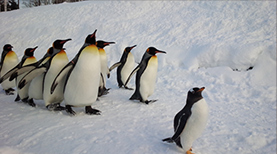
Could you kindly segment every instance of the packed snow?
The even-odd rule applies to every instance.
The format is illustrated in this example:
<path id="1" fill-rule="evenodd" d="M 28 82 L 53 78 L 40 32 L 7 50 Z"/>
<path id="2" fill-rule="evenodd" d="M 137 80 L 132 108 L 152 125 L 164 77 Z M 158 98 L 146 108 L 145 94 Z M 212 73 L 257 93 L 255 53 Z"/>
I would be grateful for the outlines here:
<path id="1" fill-rule="evenodd" d="M 116 153 L 125 154 L 175 154 L 184 152 L 174 144 L 165 143 L 161 140 L 173 135 L 173 119 L 175 114 L 185 106 L 187 92 L 194 87 L 204 87 L 203 96 L 210 108 L 208 124 L 201 137 L 196 140 L 193 145 L 193 152 L 197 154 L 232 154 L 236 153 L 249 154 L 276 154 L 276 1 L 88 1 L 75 3 L 67 3 L 22 9 L 14 11 L 0 13 L 0 46 L 10 43 L 20 59 L 26 48 L 38 46 L 35 55 L 37 59 L 41 58 L 56 39 L 73 39 L 65 45 L 68 58 L 72 59 L 81 47 L 87 35 L 97 29 L 96 39 L 117 42 L 105 48 L 108 60 L 108 67 L 118 62 L 125 47 L 137 45 L 132 52 L 138 64 L 146 49 L 151 46 L 167 52 L 167 54 L 157 54 L 159 63 L 156 86 L 154 93 L 149 99 L 158 99 L 158 101 L 149 105 L 129 100 L 134 91 L 117 88 L 116 71 L 111 71 L 111 76 L 107 81 L 107 87 L 111 89 L 108 95 L 103 96 L 91 106 L 102 111 L 100 115 L 88 115 L 84 113 L 84 108 L 74 108 L 77 114 L 73 117 L 64 111 L 52 112 L 46 109 L 42 100 L 35 100 L 35 108 L 19 102 L 14 102 L 15 95 L 5 95 L 4 89 L 0 91 L 0 154 L 51 154 L 55 153 L 66 154 L 70 153 L 74 154 L 87 153 L 110 154 Z M 135 88 L 134 77 L 127 86 Z"/>

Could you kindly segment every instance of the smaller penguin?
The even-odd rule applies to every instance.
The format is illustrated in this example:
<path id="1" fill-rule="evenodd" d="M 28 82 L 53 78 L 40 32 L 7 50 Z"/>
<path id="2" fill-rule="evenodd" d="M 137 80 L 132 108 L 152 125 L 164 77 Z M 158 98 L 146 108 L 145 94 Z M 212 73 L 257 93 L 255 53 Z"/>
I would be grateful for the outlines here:
<path id="1" fill-rule="evenodd" d="M 115 42 L 107 42 L 100 40 L 99 39 L 96 43 L 96 45 L 98 49 L 100 58 L 101 68 L 101 74 L 99 88 L 98 97 L 102 96 L 103 95 L 107 94 L 109 89 L 108 89 L 104 86 L 106 86 L 106 74 L 109 79 L 110 75 L 109 69 L 107 65 L 107 58 L 106 53 L 104 49 L 104 47 L 109 45 L 111 44 L 115 44 Z"/>
<path id="2" fill-rule="evenodd" d="M 120 89 L 123 85 L 125 89 L 133 90 L 133 89 L 126 86 L 129 83 L 126 83 L 126 81 L 128 77 L 132 71 L 135 65 L 135 62 L 134 57 L 131 52 L 131 50 L 137 45 L 135 45 L 131 47 L 126 47 L 124 50 L 122 55 L 120 61 L 114 64 L 110 67 L 109 71 L 111 71 L 115 68 L 117 67 L 117 78 L 118 86 Z M 125 87 L 124 85 L 125 83 Z"/>
<path id="3" fill-rule="evenodd" d="M 19 60 L 18 61 L 18 57 L 14 51 L 12 51 L 12 47 L 13 48 L 10 44 L 6 44 L 5 46 L 4 44 L 3 51 L 1 56 L 0 67 L 0 77 L 1 77 L 18 64 Z M 7 96 L 8 95 L 13 95 L 15 90 L 13 89 L 16 85 L 15 86 L 15 81 L 9 81 L 7 80 L 3 82 L 2 81 L 1 85 L 3 88 Z"/>
<path id="4" fill-rule="evenodd" d="M 154 102 L 158 100 L 147 100 L 147 98 L 153 94 L 156 80 L 158 65 L 158 60 L 156 54 L 157 53 L 166 53 L 165 51 L 161 51 L 153 47 L 149 47 L 146 51 L 142 58 L 141 62 L 139 64 L 132 72 L 129 76 L 125 84 L 124 85 L 125 88 L 126 86 L 133 74 L 136 73 L 136 82 L 135 80 L 136 88 L 134 93 L 131 97 L 130 100 L 138 100 L 141 102 L 148 104 L 151 102 Z"/>
<path id="5" fill-rule="evenodd" d="M 206 88 L 204 87 L 200 88 L 196 87 L 188 91 L 186 103 L 185 107 L 180 111 L 178 112 L 174 118 L 174 134 L 172 137 L 164 139 L 162 140 L 170 143 L 175 142 L 179 147 L 184 149 L 185 150 L 187 154 L 192 154 L 191 152 L 191 148 L 194 141 L 201 136 L 202 133 L 206 126 L 208 120 L 209 110 L 208 106 L 202 95 L 202 91 Z"/>

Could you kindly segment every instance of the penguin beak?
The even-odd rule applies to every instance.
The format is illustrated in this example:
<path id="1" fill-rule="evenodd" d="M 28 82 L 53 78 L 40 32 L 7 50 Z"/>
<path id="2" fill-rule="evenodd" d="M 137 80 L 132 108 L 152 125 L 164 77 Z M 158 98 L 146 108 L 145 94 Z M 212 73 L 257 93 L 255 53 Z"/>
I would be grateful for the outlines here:
<path id="1" fill-rule="evenodd" d="M 96 36 L 97 28 L 90 37 L 91 37 L 91 38 Z"/>
<path id="2" fill-rule="evenodd" d="M 164 51 L 157 50 L 156 53 L 162 53 L 166 54 L 166 52 Z"/>
<path id="3" fill-rule="evenodd" d="M 133 45 L 135 46 L 130 47 L 130 51 L 131 50 L 138 45 Z"/>
<path id="4" fill-rule="evenodd" d="M 202 92 L 205 88 L 206 87 L 203 87 L 201 88 L 196 92 Z"/>
<path id="5" fill-rule="evenodd" d="M 33 52 L 39 47 L 37 46 L 30 51 Z"/>
<path id="6" fill-rule="evenodd" d="M 111 44 L 115 44 L 115 42 L 106 42 L 105 41 L 104 46 L 107 46 Z"/>
<path id="7" fill-rule="evenodd" d="M 73 40 L 69 38 L 69 39 L 64 40 L 59 43 L 62 44 L 63 44 L 71 40 Z"/>

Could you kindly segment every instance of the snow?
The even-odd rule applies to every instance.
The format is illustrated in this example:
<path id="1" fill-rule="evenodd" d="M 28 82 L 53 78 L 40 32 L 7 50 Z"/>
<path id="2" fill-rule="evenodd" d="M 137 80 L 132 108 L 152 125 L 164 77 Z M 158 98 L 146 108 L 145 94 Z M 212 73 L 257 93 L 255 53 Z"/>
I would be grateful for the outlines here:
<path id="1" fill-rule="evenodd" d="M 129 100 L 133 91 L 118 88 L 116 81 L 116 70 L 111 71 L 111 76 L 107 81 L 107 87 L 111 89 L 109 94 L 100 98 L 91 106 L 102 111 L 101 115 L 86 115 L 83 108 L 74 108 L 77 116 L 71 116 L 64 112 L 50 112 L 45 108 L 43 100 L 35 101 L 38 107 L 34 108 L 25 104 L 14 102 L 15 96 L 6 96 L 4 90 L 0 91 L 0 102 L 2 106 L 0 110 L 0 154 L 70 153 L 74 154 L 89 153 L 153 154 L 180 153 L 185 153 L 175 145 L 162 142 L 162 139 L 173 135 L 173 119 L 175 115 L 185 104 L 187 91 L 194 87 L 205 87 L 203 95 L 210 108 L 210 114 L 207 126 L 201 137 L 193 143 L 193 152 L 197 154 L 205 154 L 240 153 L 247 154 L 276 153 L 276 1 L 106 1 L 86 1 L 83 2 L 44 6 L 0 13 L 0 47 L 10 42 L 21 59 L 25 48 L 38 46 L 35 55 L 38 59 L 42 57 L 54 40 L 72 38 L 65 46 L 68 57 L 72 59 L 84 42 L 86 36 L 97 29 L 96 36 L 97 40 L 113 41 L 117 43 L 105 48 L 108 57 L 108 67 L 118 62 L 125 47 L 137 45 L 132 51 L 137 64 L 147 48 L 153 46 L 168 53 L 157 55 L 159 63 L 156 87 L 153 95 L 148 99 L 159 99 L 155 103 L 147 105 Z M 135 87 L 134 76 L 128 86 Z M 254 68 L 246 71 L 250 67 Z"/>

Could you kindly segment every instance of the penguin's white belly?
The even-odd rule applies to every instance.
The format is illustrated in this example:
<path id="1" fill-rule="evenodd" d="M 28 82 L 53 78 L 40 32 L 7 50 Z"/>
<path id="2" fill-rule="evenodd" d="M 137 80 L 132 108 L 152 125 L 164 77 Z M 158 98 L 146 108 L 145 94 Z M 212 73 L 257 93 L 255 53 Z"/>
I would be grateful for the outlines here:
<path id="1" fill-rule="evenodd" d="M 147 66 L 145 70 L 141 76 L 140 81 L 140 90 L 139 90 L 143 100 L 147 100 L 147 98 L 153 94 L 155 86 L 156 80 L 157 70 L 158 66 L 158 62 L 156 56 L 153 56 L 148 62 Z"/>
<path id="2" fill-rule="evenodd" d="M 18 59 L 15 53 L 10 53 L 12 54 L 7 55 L 3 62 L 2 68 L 0 73 L 0 77 L 2 77 L 4 75 L 14 67 L 18 64 Z M 9 79 L 6 80 L 1 83 L 1 85 L 5 90 L 11 88 L 15 87 L 16 85 L 15 81 L 9 81 Z"/>
<path id="3" fill-rule="evenodd" d="M 78 60 L 69 77 L 66 85 L 64 94 L 65 104 L 77 107 L 87 106 L 91 106 L 96 100 L 98 95 L 98 91 L 100 76 L 100 60 L 98 50 L 95 46 L 88 46 L 82 52 Z"/>
<path id="4" fill-rule="evenodd" d="M 42 74 L 34 78 L 30 83 L 29 90 L 28 89 L 29 99 L 31 99 L 32 98 L 38 100 L 42 100 L 43 98 L 43 80 L 45 73 Z"/>
<path id="5" fill-rule="evenodd" d="M 18 93 L 21 99 L 24 99 L 28 97 L 28 92 L 30 84 L 31 83 L 27 83 L 22 89 L 17 88 L 17 90 Z M 22 66 L 24 66 L 30 64 L 31 64 L 37 61 L 35 57 L 30 57 L 29 59 L 28 57 Z M 28 72 L 24 73 L 18 76 L 16 80 L 16 84 L 18 88 L 18 85 L 20 81 Z"/>
<path id="6" fill-rule="evenodd" d="M 50 67 L 46 73 L 44 81 L 43 100 L 44 98 L 45 106 L 46 106 L 50 104 L 54 104 L 62 102 L 64 98 L 63 95 L 63 91 L 65 79 L 62 80 L 57 86 L 55 90 L 52 94 L 50 94 L 50 90 L 52 83 L 53 82 L 55 78 L 64 66 L 68 63 L 68 59 L 64 51 L 63 53 L 58 53 L 52 60 Z"/>
<path id="7" fill-rule="evenodd" d="M 187 122 L 187 123 L 183 131 L 180 136 L 182 146 L 185 151 L 188 151 L 191 147 L 193 143 L 197 138 L 201 136 L 202 133 L 206 126 L 208 120 L 209 110 L 206 101 L 203 99 L 200 100 L 192 106 L 192 110 L 191 108 L 192 113 L 190 117 Z"/>
<path id="8" fill-rule="evenodd" d="M 121 79 L 122 83 L 127 85 L 129 83 L 125 83 L 131 73 L 134 68 L 135 63 L 133 55 L 130 53 L 129 53 L 126 61 L 123 67 L 122 68 L 121 73 L 120 71 L 121 75 Z"/>
<path id="9" fill-rule="evenodd" d="M 100 86 L 105 86 L 106 84 L 106 77 L 109 72 L 109 70 L 107 64 L 107 59 L 105 51 L 101 51 L 103 52 L 100 52 L 100 56 L 101 68 L 101 72 L 103 76 L 104 83 L 103 84 L 100 80 Z"/>

